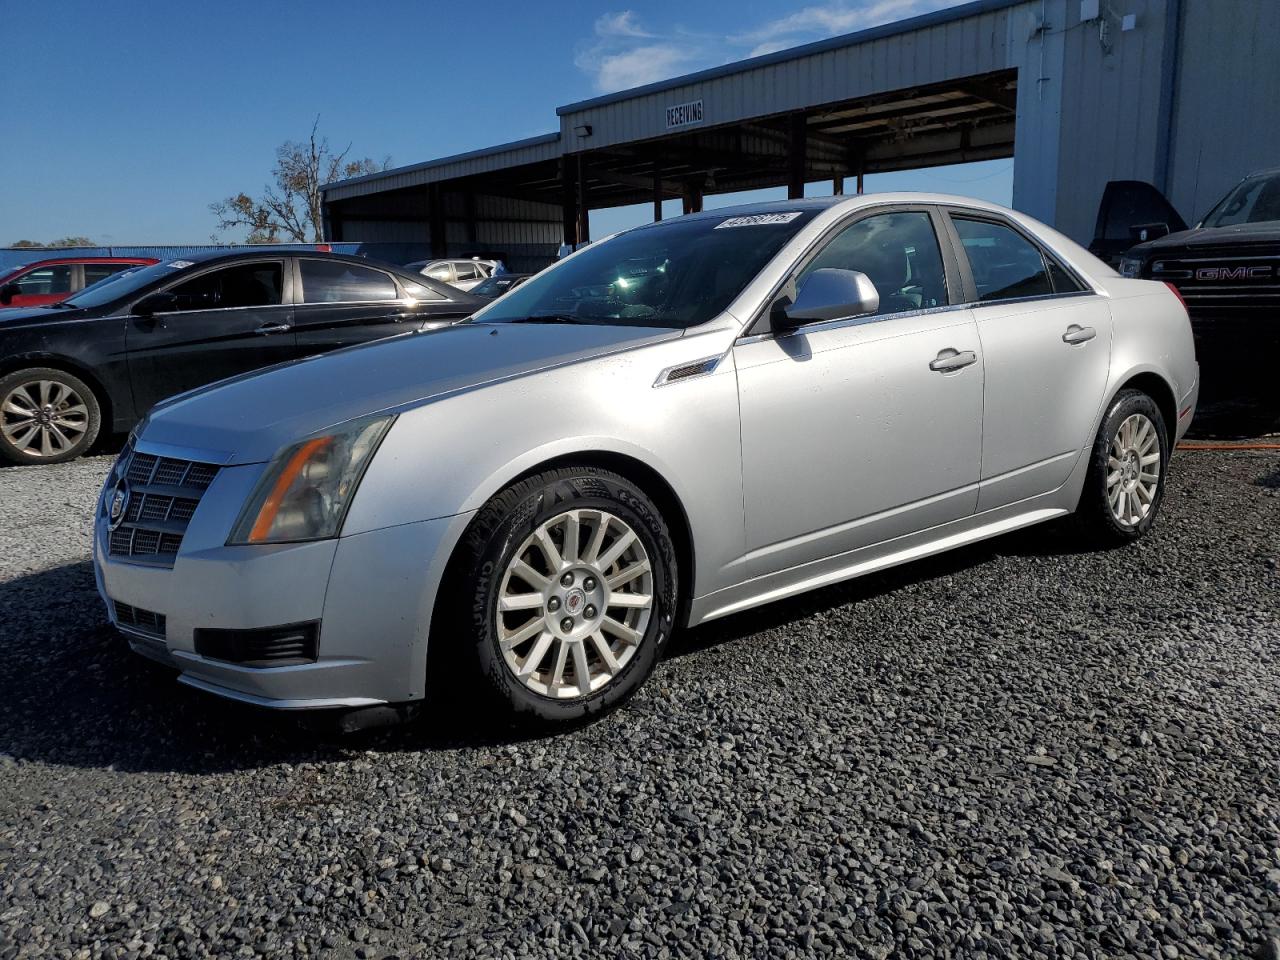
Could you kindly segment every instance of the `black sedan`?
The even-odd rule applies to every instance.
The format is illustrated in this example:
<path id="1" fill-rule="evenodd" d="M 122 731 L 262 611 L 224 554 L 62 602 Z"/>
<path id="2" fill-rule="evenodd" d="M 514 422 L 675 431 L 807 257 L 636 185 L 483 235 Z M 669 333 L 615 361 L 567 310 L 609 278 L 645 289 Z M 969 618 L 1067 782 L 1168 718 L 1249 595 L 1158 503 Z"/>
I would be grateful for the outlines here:
<path id="1" fill-rule="evenodd" d="M 317 252 L 238 252 L 188 256 L 151 265 L 47 307 L 0 309 L 0 460 L 20 464 L 60 462 L 84 454 L 101 431 L 125 432 L 161 399 L 211 382 L 281 362 L 461 319 L 487 303 L 447 285 L 360 258 Z"/>

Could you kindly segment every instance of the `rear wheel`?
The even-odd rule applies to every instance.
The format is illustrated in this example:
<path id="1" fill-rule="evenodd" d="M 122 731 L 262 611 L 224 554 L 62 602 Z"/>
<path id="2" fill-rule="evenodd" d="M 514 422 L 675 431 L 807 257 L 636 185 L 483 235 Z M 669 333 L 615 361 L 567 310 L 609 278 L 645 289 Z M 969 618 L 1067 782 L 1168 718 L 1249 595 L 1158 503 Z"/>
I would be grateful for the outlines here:
<path id="1" fill-rule="evenodd" d="M 1118 544 L 1127 543 L 1144 535 L 1154 524 L 1163 496 L 1168 459 L 1170 454 L 1168 436 L 1162 414 L 1154 400 L 1142 391 L 1129 389 L 1120 392 L 1107 412 L 1093 447 L 1089 471 L 1078 510 L 1078 519 L 1088 534 L 1103 543 Z"/>
<path id="2" fill-rule="evenodd" d="M 13 464 L 57 463 L 76 458 L 89 450 L 98 434 L 101 424 L 100 404 L 90 388 L 81 380 L 61 370 L 50 368 L 32 368 L 11 373 L 0 379 L 0 459 Z"/>
<path id="3" fill-rule="evenodd" d="M 676 607 L 676 559 L 669 532 L 657 507 L 639 488 L 621 476 L 595 467 L 570 467 L 531 476 L 500 493 L 480 511 L 464 539 L 442 599 L 458 607 L 442 619 L 452 628 L 434 632 L 433 644 L 453 644 L 466 658 L 432 656 L 433 671 L 445 660 L 480 677 L 484 691 L 515 715 L 547 722 L 571 722 L 609 709 L 627 699 L 649 677 L 671 633 Z"/>

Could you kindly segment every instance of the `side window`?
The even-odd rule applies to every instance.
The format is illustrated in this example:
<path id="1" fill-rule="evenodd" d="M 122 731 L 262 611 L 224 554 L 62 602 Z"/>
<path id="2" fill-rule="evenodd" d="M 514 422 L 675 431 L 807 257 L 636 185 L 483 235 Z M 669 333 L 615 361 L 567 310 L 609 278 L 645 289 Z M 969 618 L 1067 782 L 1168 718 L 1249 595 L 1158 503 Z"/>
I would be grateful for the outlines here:
<path id="1" fill-rule="evenodd" d="M 330 261 L 301 259 L 299 263 L 302 281 L 302 303 L 329 303 L 395 300 L 398 296 L 397 288 L 389 275 L 377 270 L 341 261 Z"/>
<path id="2" fill-rule="evenodd" d="M 130 268 L 135 265 L 126 263 L 87 263 L 83 265 L 84 283 L 86 287 L 103 279 Z"/>
<path id="3" fill-rule="evenodd" d="M 33 269 L 14 281 L 20 287 L 22 295 L 30 296 L 63 294 L 71 292 L 71 265 L 55 265 Z"/>
<path id="4" fill-rule="evenodd" d="M 478 268 L 473 264 L 469 264 L 459 263 L 454 265 L 457 282 L 463 282 L 476 279 L 478 275 Z"/>
<path id="5" fill-rule="evenodd" d="M 989 302 L 1047 295 L 1055 292 L 1039 248 L 1010 227 L 999 223 L 953 216 L 953 222 L 969 262 L 979 302 Z"/>
<path id="6" fill-rule="evenodd" d="M 168 291 L 179 297 L 179 310 L 193 310 L 278 305 L 282 303 L 282 265 L 278 262 L 242 264 L 207 273 L 173 287 Z"/>
<path id="7" fill-rule="evenodd" d="M 453 282 L 454 278 L 452 269 L 448 263 L 434 265 L 428 270 L 425 275 L 430 278 L 442 282 L 449 283 Z"/>
<path id="8" fill-rule="evenodd" d="M 1053 287 L 1054 293 L 1070 293 L 1083 291 L 1085 287 L 1059 263 L 1050 255 L 1045 255 L 1049 268 L 1049 272 Z"/>
<path id="9" fill-rule="evenodd" d="M 448 299 L 432 288 L 424 284 L 411 281 L 406 281 L 404 284 L 405 291 L 408 296 L 419 301 L 442 301 Z"/>
<path id="10" fill-rule="evenodd" d="M 928 212 L 912 211 L 873 215 L 858 221 L 837 234 L 800 273 L 796 280 L 798 292 L 813 271 L 824 268 L 835 268 L 860 271 L 870 278 L 880 296 L 878 316 L 940 306 L 947 303 L 945 272 L 937 238 Z"/>

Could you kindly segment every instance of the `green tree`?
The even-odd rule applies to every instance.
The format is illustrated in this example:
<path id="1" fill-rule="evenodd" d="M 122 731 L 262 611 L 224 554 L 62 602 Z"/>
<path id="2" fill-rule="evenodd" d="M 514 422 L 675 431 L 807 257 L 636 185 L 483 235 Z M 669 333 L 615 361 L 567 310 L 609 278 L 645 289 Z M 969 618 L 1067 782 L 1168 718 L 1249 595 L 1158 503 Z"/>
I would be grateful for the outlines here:
<path id="1" fill-rule="evenodd" d="M 350 144 L 338 154 L 333 152 L 326 137 L 317 135 L 319 119 L 317 115 L 307 142 L 286 141 L 277 148 L 273 173 L 274 183 L 267 185 L 257 199 L 243 192 L 211 204 L 209 208 L 218 219 L 219 229 L 247 228 L 249 243 L 316 242 L 323 240 L 321 186 L 332 181 L 377 172 L 390 166 L 389 156 L 380 162 L 368 158 L 349 161 Z"/>
<path id="2" fill-rule="evenodd" d="M 79 247 L 88 247 L 97 246 L 89 238 L 81 236 L 75 237 L 65 237 L 47 244 L 38 241 L 22 240 L 15 242 L 12 246 L 16 248 L 56 248 Z"/>

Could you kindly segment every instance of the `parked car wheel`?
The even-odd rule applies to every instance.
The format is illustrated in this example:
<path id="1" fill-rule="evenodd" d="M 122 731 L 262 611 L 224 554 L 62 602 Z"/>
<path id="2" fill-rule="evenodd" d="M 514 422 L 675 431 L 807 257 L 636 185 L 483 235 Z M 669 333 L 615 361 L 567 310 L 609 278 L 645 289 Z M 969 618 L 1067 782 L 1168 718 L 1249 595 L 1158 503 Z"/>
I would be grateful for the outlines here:
<path id="1" fill-rule="evenodd" d="M 1105 416 L 1092 450 L 1090 467 L 1078 512 L 1080 520 L 1091 534 L 1104 543 L 1119 544 L 1127 543 L 1144 535 L 1154 524 L 1163 496 L 1167 464 L 1170 453 L 1168 435 L 1163 417 L 1155 400 L 1141 391 L 1129 389 L 1119 392 Z"/>
<path id="2" fill-rule="evenodd" d="M 50 368 L 33 368 L 13 372 L 0 379 L 0 459 L 12 464 L 45 464 L 71 460 L 85 453 L 97 438 L 101 424 L 100 404 L 90 388 L 81 380 L 61 370 Z"/>
<path id="3" fill-rule="evenodd" d="M 455 569 L 459 590 L 441 595 L 456 597 L 458 613 L 449 619 L 456 628 L 437 633 L 439 643 L 468 643 L 485 689 L 515 715 L 547 722 L 569 722 L 610 709 L 628 698 L 651 673 L 673 629 L 677 600 L 676 557 L 668 530 L 658 508 L 644 492 L 620 475 L 592 467 L 572 467 L 542 473 L 520 481 L 496 496 L 480 511 L 464 539 Z"/>

